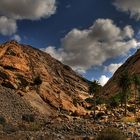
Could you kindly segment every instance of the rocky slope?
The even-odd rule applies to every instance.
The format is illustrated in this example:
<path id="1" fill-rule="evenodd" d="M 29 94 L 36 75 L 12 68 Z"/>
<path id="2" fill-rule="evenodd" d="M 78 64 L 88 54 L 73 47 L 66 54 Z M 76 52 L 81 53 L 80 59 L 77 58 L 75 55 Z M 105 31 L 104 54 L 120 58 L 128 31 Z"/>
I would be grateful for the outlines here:
<path id="1" fill-rule="evenodd" d="M 94 113 L 92 109 L 88 112 L 85 108 L 90 104 L 85 103 L 84 99 L 89 97 L 88 92 L 89 87 L 91 83 L 77 74 L 69 67 L 61 63 L 50 56 L 50 55 L 32 47 L 27 45 L 18 44 L 18 43 L 14 41 L 10 41 L 0 45 L 0 140 L 41 140 L 45 139 L 50 140 L 84 140 L 86 139 L 95 140 L 97 135 L 104 129 L 112 126 L 117 128 L 121 130 L 128 137 L 134 139 L 140 139 L 140 130 L 139 123 L 131 123 L 125 124 L 120 121 L 123 116 L 124 109 L 122 108 L 113 109 L 103 104 L 96 106 L 96 120 L 93 119 Z M 131 73 L 138 71 L 139 60 L 140 52 L 139 50 L 137 55 L 132 57 L 119 69 L 119 73 L 123 72 L 126 69 L 130 69 Z M 110 80 L 104 88 L 104 93 L 110 95 L 114 92 L 114 89 L 117 91 L 117 86 L 115 87 L 115 81 L 114 83 Z M 117 71 L 114 76 L 117 76 L 113 79 L 118 79 Z M 106 86 L 111 83 L 107 88 Z M 110 89 L 112 90 L 110 94 Z M 74 115 L 69 115 L 72 113 Z M 84 115 L 88 113 L 91 114 Z M 114 86 L 115 88 L 111 88 Z"/>
<path id="2" fill-rule="evenodd" d="M 127 72 L 131 75 L 129 76 L 136 74 L 136 75 L 140 75 L 140 50 L 137 50 L 137 51 L 134 55 L 129 58 L 128 59 L 114 74 L 113 76 L 107 83 L 103 88 L 103 92 L 102 94 L 107 97 L 109 97 L 115 94 L 119 91 L 119 86 L 118 88 L 117 82 L 119 78 L 121 75 L 122 74 L 126 71 L 129 71 Z"/>
<path id="3" fill-rule="evenodd" d="M 24 100 L 28 104 L 27 109 L 31 108 L 36 111 L 42 114 L 49 115 L 53 115 L 58 112 L 73 113 L 75 112 L 80 115 L 83 115 L 87 113 L 85 109 L 84 99 L 88 97 L 88 90 L 90 82 L 80 76 L 76 73 L 68 66 L 64 65 L 60 62 L 51 57 L 50 55 L 39 50 L 31 47 L 31 46 L 19 44 L 15 41 L 10 41 L 0 45 L 0 97 L 5 92 L 6 94 L 9 93 L 9 90 L 13 90 L 10 92 L 10 96 L 16 96 L 19 103 L 16 102 L 14 106 L 21 104 Z M 12 102 L 12 105 L 9 105 L 10 107 L 14 105 L 10 98 L 6 98 L 5 102 Z M 24 112 L 22 106 L 20 112 Z M 9 96 L 8 94 L 4 96 Z M 14 95 L 12 94 L 14 91 Z M 9 115 L 11 114 L 13 113 L 9 113 Z M 4 102 L 3 104 L 4 107 Z"/>

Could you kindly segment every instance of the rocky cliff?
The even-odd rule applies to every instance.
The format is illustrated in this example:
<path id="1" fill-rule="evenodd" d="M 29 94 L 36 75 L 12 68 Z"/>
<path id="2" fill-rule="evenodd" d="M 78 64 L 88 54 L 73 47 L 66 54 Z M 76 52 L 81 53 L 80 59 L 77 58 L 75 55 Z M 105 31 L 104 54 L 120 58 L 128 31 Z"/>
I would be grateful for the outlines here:
<path id="1" fill-rule="evenodd" d="M 69 67 L 70 66 L 65 65 L 53 58 L 48 54 L 32 47 L 27 45 L 19 44 L 15 41 L 10 41 L 0 45 L 0 86 L 1 84 L 0 90 L 0 94 L 3 94 L 3 87 L 5 91 L 6 89 L 5 93 L 10 90 L 18 96 L 18 100 L 22 100 L 26 101 L 28 105 L 38 112 L 47 115 L 51 115 L 55 114 L 60 111 L 68 113 L 76 112 L 77 114 L 82 115 L 87 113 L 84 107 L 84 99 L 88 97 L 88 90 L 90 82 L 80 76 Z"/>
<path id="2" fill-rule="evenodd" d="M 112 77 L 103 88 L 103 92 L 102 94 L 107 97 L 109 97 L 115 94 L 119 91 L 119 88 L 117 82 L 122 74 L 126 71 L 128 72 L 130 76 L 135 75 L 133 74 L 140 75 L 140 50 L 137 50 L 137 51 L 134 55 L 129 58 L 128 59 L 114 74 Z"/>

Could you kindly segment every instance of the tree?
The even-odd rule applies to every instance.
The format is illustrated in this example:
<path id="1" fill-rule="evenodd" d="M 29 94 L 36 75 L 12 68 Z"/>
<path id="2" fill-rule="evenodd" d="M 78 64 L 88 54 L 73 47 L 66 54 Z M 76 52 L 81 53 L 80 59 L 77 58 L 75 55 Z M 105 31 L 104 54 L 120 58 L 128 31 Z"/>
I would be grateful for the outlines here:
<path id="1" fill-rule="evenodd" d="M 89 88 L 89 92 L 91 96 L 92 94 L 94 101 L 94 119 L 96 115 L 95 111 L 96 105 L 96 99 L 98 95 L 99 97 L 99 93 L 101 89 L 101 86 L 97 80 L 94 80 L 91 84 Z"/>
<path id="2" fill-rule="evenodd" d="M 127 106 L 128 94 L 130 90 L 131 82 L 131 78 L 128 72 L 126 71 L 123 73 L 122 74 L 119 79 L 118 85 L 121 89 L 123 95 L 122 98 L 124 99 L 125 107 L 125 112 L 124 114 L 126 117 L 127 113 Z"/>
<path id="3" fill-rule="evenodd" d="M 140 84 L 140 79 L 138 75 L 134 74 L 133 76 L 133 80 L 135 93 L 134 92 L 135 102 L 135 115 L 136 113 L 137 101 L 138 91 Z"/>
<path id="4" fill-rule="evenodd" d="M 140 87 L 138 87 L 138 104 L 140 104 Z"/>
<path id="5" fill-rule="evenodd" d="M 123 95 L 119 93 L 117 94 L 116 95 L 111 97 L 108 102 L 109 106 L 109 107 L 114 108 L 118 107 L 121 101 L 121 99 L 120 95 Z"/>

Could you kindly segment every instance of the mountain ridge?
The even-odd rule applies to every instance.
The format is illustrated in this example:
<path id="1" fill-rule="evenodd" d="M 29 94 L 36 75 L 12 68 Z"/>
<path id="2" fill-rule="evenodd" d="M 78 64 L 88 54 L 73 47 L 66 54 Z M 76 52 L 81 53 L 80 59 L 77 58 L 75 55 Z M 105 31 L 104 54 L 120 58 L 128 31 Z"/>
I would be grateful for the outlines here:
<path id="1" fill-rule="evenodd" d="M 130 57 L 120 66 L 109 80 L 104 86 L 102 90 L 102 92 L 104 95 L 105 96 L 110 97 L 117 93 L 119 90 L 118 84 L 117 83 L 122 74 L 126 71 L 128 72 L 129 76 L 131 76 L 135 74 L 139 76 L 140 74 L 140 49 L 139 49 Z"/>
<path id="2" fill-rule="evenodd" d="M 61 111 L 71 112 L 72 113 L 77 112 L 77 114 L 82 115 L 86 114 L 87 112 L 85 108 L 85 104 L 84 99 L 90 96 L 88 94 L 88 89 L 91 82 L 87 80 L 79 75 L 75 72 L 68 66 L 63 64 L 46 53 L 31 46 L 22 44 L 19 44 L 15 41 L 9 41 L 0 45 L 0 84 L 5 87 L 12 89 L 25 100 L 29 102 L 31 106 L 39 111 L 40 113 L 50 115 L 57 114 L 58 110 Z"/>

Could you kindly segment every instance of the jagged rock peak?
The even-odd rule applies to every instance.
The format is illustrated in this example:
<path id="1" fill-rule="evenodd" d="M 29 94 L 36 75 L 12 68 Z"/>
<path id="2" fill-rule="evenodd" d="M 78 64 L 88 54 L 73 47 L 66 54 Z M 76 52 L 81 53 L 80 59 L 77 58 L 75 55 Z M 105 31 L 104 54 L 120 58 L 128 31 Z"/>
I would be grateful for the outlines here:
<path id="1" fill-rule="evenodd" d="M 20 44 L 15 40 L 10 40 L 6 42 L 4 43 L 6 44 Z"/>

